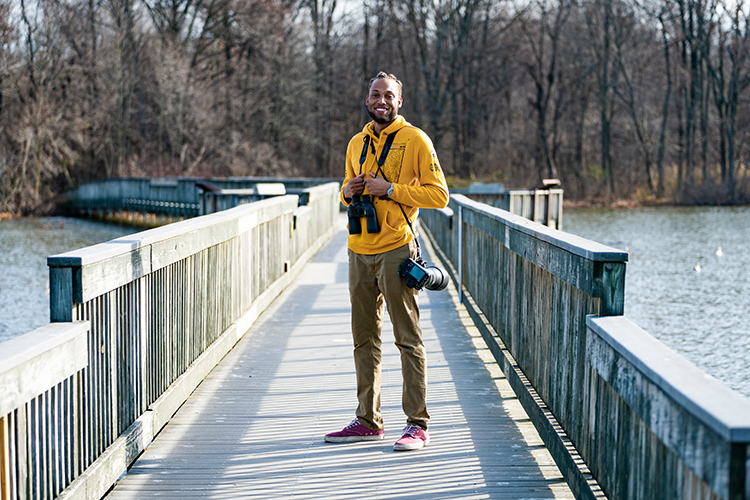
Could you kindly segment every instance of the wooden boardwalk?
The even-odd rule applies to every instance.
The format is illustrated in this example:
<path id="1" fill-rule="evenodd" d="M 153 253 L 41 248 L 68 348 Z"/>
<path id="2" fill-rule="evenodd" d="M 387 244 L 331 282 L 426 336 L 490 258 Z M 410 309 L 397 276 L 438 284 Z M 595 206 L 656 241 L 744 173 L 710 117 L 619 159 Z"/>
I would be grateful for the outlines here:
<path id="1" fill-rule="evenodd" d="M 399 358 L 388 320 L 384 325 L 382 406 L 386 427 L 385 441 L 353 444 L 325 444 L 323 434 L 343 427 L 353 418 L 356 401 L 349 318 L 345 232 L 341 230 L 310 262 L 297 280 L 268 308 L 245 336 L 204 381 L 110 493 L 109 500 L 152 498 L 177 499 L 313 498 L 512 499 L 574 498 L 467 314 L 456 303 L 455 290 L 421 293 L 422 326 L 428 353 L 428 404 L 432 445 L 420 451 L 393 452 L 392 447 L 406 421 L 400 407 L 401 382 Z"/>

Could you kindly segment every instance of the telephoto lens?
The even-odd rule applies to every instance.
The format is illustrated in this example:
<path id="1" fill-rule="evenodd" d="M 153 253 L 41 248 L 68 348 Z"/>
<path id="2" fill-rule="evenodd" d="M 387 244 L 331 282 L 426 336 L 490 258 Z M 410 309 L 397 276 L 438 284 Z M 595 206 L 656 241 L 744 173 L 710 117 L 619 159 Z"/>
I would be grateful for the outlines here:
<path id="1" fill-rule="evenodd" d="M 426 266 L 425 270 L 427 273 L 427 279 L 424 285 L 425 288 L 432 291 L 440 291 L 447 287 L 449 280 L 448 272 L 436 266 Z"/>
<path id="2" fill-rule="evenodd" d="M 398 272 L 400 276 L 404 277 L 406 286 L 419 290 L 426 288 L 432 291 L 438 291 L 443 290 L 447 286 L 449 279 L 448 273 L 444 270 L 435 266 L 427 266 L 423 260 L 416 261 L 410 258 L 405 261 L 401 266 Z"/>

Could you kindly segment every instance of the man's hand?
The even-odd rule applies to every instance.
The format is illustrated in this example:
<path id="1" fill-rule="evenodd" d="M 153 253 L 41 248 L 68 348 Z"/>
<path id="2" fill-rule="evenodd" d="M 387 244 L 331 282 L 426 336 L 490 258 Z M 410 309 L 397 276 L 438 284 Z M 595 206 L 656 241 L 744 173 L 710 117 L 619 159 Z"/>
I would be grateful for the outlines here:
<path id="1" fill-rule="evenodd" d="M 369 193 L 375 197 L 386 196 L 389 189 L 392 184 L 381 177 L 376 177 L 375 173 L 369 172 L 370 178 L 365 178 L 364 181 L 368 189 Z"/>
<path id="2" fill-rule="evenodd" d="M 343 194 L 346 199 L 351 199 L 353 195 L 360 195 L 363 193 L 365 185 L 364 177 L 364 173 L 352 178 L 343 189 Z"/>

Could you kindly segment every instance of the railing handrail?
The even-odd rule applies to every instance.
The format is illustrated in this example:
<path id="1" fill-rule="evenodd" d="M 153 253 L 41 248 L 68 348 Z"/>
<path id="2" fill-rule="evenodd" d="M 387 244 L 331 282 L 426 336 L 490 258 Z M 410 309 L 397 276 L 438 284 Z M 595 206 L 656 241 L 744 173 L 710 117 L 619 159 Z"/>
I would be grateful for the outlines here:
<path id="1" fill-rule="evenodd" d="M 0 417 L 8 414 L 79 371 L 87 365 L 87 340 L 86 335 L 90 326 L 88 321 L 69 323 L 56 323 L 43 326 L 32 331 L 3 342 L 0 354 Z"/>
<path id="2" fill-rule="evenodd" d="M 629 253 L 548 227 L 507 211 L 474 201 L 463 195 L 452 195 L 449 204 L 462 222 L 458 225 L 459 235 L 455 245 L 461 240 L 460 231 L 463 224 L 472 226 L 499 242 L 510 251 L 592 297 L 602 299 L 602 304 L 598 312 L 602 315 L 622 315 L 624 304 L 624 284 L 625 266 Z M 459 258 L 458 276 L 461 282 L 463 259 Z"/>
<path id="3" fill-rule="evenodd" d="M 74 211 L 85 214 L 104 217 L 106 213 L 121 211 L 160 214 L 173 217 L 193 217 L 230 208 L 240 203 L 254 202 L 267 197 L 281 195 L 285 191 L 289 194 L 306 194 L 306 188 L 339 181 L 331 178 L 296 178 L 246 177 L 214 178 L 186 177 L 165 177 L 161 178 L 115 178 L 87 181 L 66 194 L 68 206 Z"/>
<path id="4" fill-rule="evenodd" d="M 218 228 L 216 239 L 205 242 L 202 246 L 188 249 L 193 253 L 226 240 L 236 235 L 240 228 L 239 217 L 251 217 L 262 211 L 292 211 L 297 205 L 297 196 L 293 195 L 286 196 L 261 201 L 236 207 L 232 209 L 182 221 L 124 236 L 102 243 L 48 257 L 47 264 L 52 267 L 65 267 L 69 266 L 84 267 L 127 255 L 142 249 L 172 240 L 174 244 L 179 245 L 178 239 L 196 231 L 205 230 L 213 226 L 234 226 Z"/>
<path id="5" fill-rule="evenodd" d="M 297 177 L 293 177 L 281 179 L 277 177 L 251 177 L 234 176 L 230 177 L 128 177 L 115 177 L 103 179 L 93 179 L 81 183 L 81 186 L 111 183 L 116 183 L 126 181 L 148 182 L 152 184 L 171 187 L 182 181 L 189 182 L 203 181 L 218 182 L 276 182 L 299 183 L 312 182 L 317 184 L 331 182 L 334 178 L 323 177 L 317 178 Z"/>
<path id="6" fill-rule="evenodd" d="M 303 191 L 308 193 L 308 201 L 311 202 L 317 201 L 326 197 L 332 188 L 334 188 L 338 191 L 339 187 L 339 183 L 333 182 L 329 182 L 327 183 L 321 184 L 314 186 L 308 187 L 303 189 Z"/>
<path id="7" fill-rule="evenodd" d="M 629 253 L 572 234 L 553 229 L 510 212 L 475 201 L 461 194 L 457 194 L 450 197 L 458 204 L 478 211 L 503 225 L 576 255 L 595 262 L 627 262 Z M 514 250 L 514 242 L 502 234 L 487 228 L 498 240 L 503 242 L 509 249 Z M 530 259 L 536 263 L 541 263 L 529 254 Z M 519 250 L 516 246 L 515 250 Z"/>

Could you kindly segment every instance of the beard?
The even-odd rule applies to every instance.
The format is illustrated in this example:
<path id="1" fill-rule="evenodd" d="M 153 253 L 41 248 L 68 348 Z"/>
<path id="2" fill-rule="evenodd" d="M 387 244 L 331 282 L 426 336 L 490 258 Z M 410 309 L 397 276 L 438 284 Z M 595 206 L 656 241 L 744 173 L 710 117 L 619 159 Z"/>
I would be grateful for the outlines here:
<path id="1" fill-rule="evenodd" d="M 372 111 L 368 107 L 368 113 L 372 119 L 376 122 L 380 124 L 387 124 L 392 122 L 396 118 L 397 114 L 397 110 L 392 108 L 384 115 L 378 115 Z"/>

